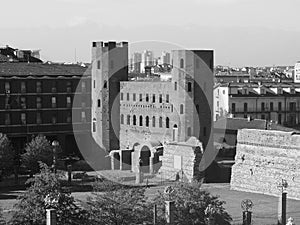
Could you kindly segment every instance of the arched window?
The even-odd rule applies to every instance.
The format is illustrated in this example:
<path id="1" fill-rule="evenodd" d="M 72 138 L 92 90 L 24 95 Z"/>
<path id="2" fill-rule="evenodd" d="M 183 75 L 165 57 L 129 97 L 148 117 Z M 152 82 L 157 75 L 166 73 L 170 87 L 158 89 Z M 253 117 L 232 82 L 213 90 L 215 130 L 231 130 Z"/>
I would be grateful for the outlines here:
<path id="1" fill-rule="evenodd" d="M 168 117 L 166 117 L 166 128 L 169 128 L 169 122 L 170 122 Z"/>
<path id="2" fill-rule="evenodd" d="M 133 115 L 133 125 L 136 125 L 136 115 Z"/>
<path id="3" fill-rule="evenodd" d="M 96 118 L 93 118 L 93 126 L 92 124 L 93 128 L 93 132 L 96 132 Z"/>
<path id="4" fill-rule="evenodd" d="M 184 59 L 180 59 L 180 68 L 184 68 Z"/>
<path id="5" fill-rule="evenodd" d="M 150 117 L 146 116 L 146 127 L 149 127 L 149 118 Z"/>
<path id="6" fill-rule="evenodd" d="M 152 98 L 152 102 L 155 103 L 155 94 L 153 94 Z"/>
<path id="7" fill-rule="evenodd" d="M 130 125 L 130 115 L 127 115 L 127 125 Z"/>
<path id="8" fill-rule="evenodd" d="M 161 116 L 159 119 L 159 126 L 161 129 L 163 121 L 161 120 L 163 120 Z"/>
<path id="9" fill-rule="evenodd" d="M 174 85 L 174 89 L 176 92 L 177 88 L 177 82 L 175 82 Z"/>
<path id="10" fill-rule="evenodd" d="M 143 117 L 141 115 L 139 118 L 139 126 L 143 126 Z"/>
<path id="11" fill-rule="evenodd" d="M 183 104 L 181 104 L 180 107 L 180 114 L 183 114 L 184 110 L 183 108 Z"/>
<path id="12" fill-rule="evenodd" d="M 156 120 L 155 116 L 153 116 L 152 121 L 152 127 L 155 127 L 156 125 Z"/>
<path id="13" fill-rule="evenodd" d="M 125 115 L 121 114 L 121 120 L 120 118 L 121 122 L 120 120 L 121 124 L 124 124 L 124 116 Z"/>

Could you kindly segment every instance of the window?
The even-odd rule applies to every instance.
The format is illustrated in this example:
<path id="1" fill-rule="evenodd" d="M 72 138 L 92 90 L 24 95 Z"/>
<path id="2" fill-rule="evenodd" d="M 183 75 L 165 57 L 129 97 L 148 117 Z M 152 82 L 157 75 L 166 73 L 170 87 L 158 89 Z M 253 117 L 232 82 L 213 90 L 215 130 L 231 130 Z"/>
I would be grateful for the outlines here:
<path id="1" fill-rule="evenodd" d="M 120 123 L 123 124 L 124 124 L 124 116 L 125 115 L 121 114 Z"/>
<path id="2" fill-rule="evenodd" d="M 273 102 L 270 102 L 270 111 L 273 111 Z"/>
<path id="3" fill-rule="evenodd" d="M 133 115 L 133 125 L 136 125 L 136 115 Z"/>
<path id="4" fill-rule="evenodd" d="M 52 118 L 52 124 L 56 124 L 57 120 L 55 113 L 54 115 L 53 113 Z"/>
<path id="5" fill-rule="evenodd" d="M 96 120 L 97 119 L 93 118 L 93 132 L 96 132 Z"/>
<path id="6" fill-rule="evenodd" d="M 121 91 L 121 96 L 120 97 L 122 101 L 123 99 L 123 93 Z"/>
<path id="7" fill-rule="evenodd" d="M 99 59 L 97 62 L 97 69 L 100 69 L 101 67 L 101 61 Z"/>
<path id="8" fill-rule="evenodd" d="M 232 105 L 231 109 L 232 113 L 235 113 L 236 109 L 236 107 L 235 103 L 232 103 Z"/>
<path id="9" fill-rule="evenodd" d="M 41 119 L 41 113 L 39 112 L 37 112 L 36 117 L 36 122 L 37 124 L 41 124 L 42 120 Z"/>
<path id="10" fill-rule="evenodd" d="M 52 103 L 52 107 L 55 108 L 56 106 L 56 97 L 52 97 L 51 99 Z"/>
<path id="11" fill-rule="evenodd" d="M 25 125 L 26 123 L 26 114 L 25 113 L 21 113 L 21 124 Z"/>
<path id="12" fill-rule="evenodd" d="M 150 117 L 146 116 L 146 127 L 149 127 L 149 118 Z"/>
<path id="13" fill-rule="evenodd" d="M 188 127 L 187 130 L 187 136 L 190 137 L 191 135 L 191 127 Z"/>
<path id="14" fill-rule="evenodd" d="M 261 104 L 261 111 L 265 111 L 265 103 L 263 101 Z"/>
<path id="15" fill-rule="evenodd" d="M 127 115 L 127 125 L 130 125 L 130 115 Z"/>
<path id="16" fill-rule="evenodd" d="M 41 102 L 41 97 L 37 97 L 36 100 L 36 106 L 39 110 L 40 109 L 42 105 Z"/>
<path id="17" fill-rule="evenodd" d="M 159 120 L 159 127 L 162 128 L 162 117 L 160 117 Z"/>
<path id="18" fill-rule="evenodd" d="M 136 101 L 136 95 L 137 94 L 133 93 L 133 101 Z"/>
<path id="19" fill-rule="evenodd" d="M 278 111 L 281 111 L 282 109 L 282 103 L 280 102 L 278 102 Z"/>
<path id="20" fill-rule="evenodd" d="M 104 86 L 102 87 L 107 88 L 107 82 L 108 81 L 104 80 Z"/>
<path id="21" fill-rule="evenodd" d="M 53 81 L 52 84 L 52 88 L 51 89 L 52 93 L 55 93 L 56 91 L 56 81 Z"/>
<path id="22" fill-rule="evenodd" d="M 169 124 L 170 122 L 168 117 L 166 117 L 166 128 L 169 128 Z"/>
<path id="23" fill-rule="evenodd" d="M 142 99 L 143 97 L 141 93 L 139 96 L 139 101 L 142 102 Z"/>
<path id="24" fill-rule="evenodd" d="M 159 103 L 162 103 L 162 94 L 160 94 L 159 97 Z"/>
<path id="25" fill-rule="evenodd" d="M 156 125 L 156 119 L 154 115 L 152 118 L 152 127 L 155 127 Z"/>
<path id="26" fill-rule="evenodd" d="M 146 102 L 149 102 L 149 94 L 146 94 Z"/>
<path id="27" fill-rule="evenodd" d="M 139 118 L 139 126 L 143 126 L 143 117 L 141 115 Z"/>
<path id="28" fill-rule="evenodd" d="M 99 99 L 98 98 L 97 103 L 98 107 L 101 107 L 101 100 Z"/>
<path id="29" fill-rule="evenodd" d="M 96 88 L 96 82 L 97 81 L 93 80 L 93 88 Z"/>
<path id="30" fill-rule="evenodd" d="M 86 122 L 86 112 L 85 111 L 81 111 L 81 120 L 82 122 Z"/>
<path id="31" fill-rule="evenodd" d="M 68 104 L 66 104 L 68 108 L 71 107 L 71 97 L 69 96 L 68 95 L 66 99 L 67 103 Z"/>
<path id="32" fill-rule="evenodd" d="M 8 113 L 6 113 L 5 116 L 5 125 L 9 125 L 11 122 L 10 118 L 10 114 Z"/>
<path id="33" fill-rule="evenodd" d="M 248 111 L 248 107 L 247 103 L 244 103 L 244 112 L 247 112 Z"/>
<path id="34" fill-rule="evenodd" d="M 130 99 L 130 95 L 131 94 L 127 93 L 127 101 L 131 100 Z"/>
<path id="35" fill-rule="evenodd" d="M 177 82 L 175 82 L 174 85 L 174 89 L 176 92 L 177 88 Z"/>
<path id="36" fill-rule="evenodd" d="M 26 84 L 23 80 L 21 83 L 21 93 L 25 93 L 26 91 Z"/>
<path id="37" fill-rule="evenodd" d="M 155 103 L 155 94 L 153 94 L 152 98 L 152 102 Z"/>
<path id="38" fill-rule="evenodd" d="M 184 59 L 180 59 L 180 68 L 184 68 Z"/>
<path id="39" fill-rule="evenodd" d="M 72 121 L 71 113 L 69 111 L 67 115 L 67 121 L 66 119 L 67 123 L 71 123 Z M 94 125 L 94 124 L 93 123 L 93 125 Z M 95 127 L 95 129 L 96 129 L 96 128 Z"/>
<path id="40" fill-rule="evenodd" d="M 169 94 L 166 94 L 166 103 L 169 103 Z"/>
<path id="41" fill-rule="evenodd" d="M 180 106 L 180 114 L 183 114 L 184 112 L 184 108 L 182 103 Z"/>
<path id="42" fill-rule="evenodd" d="M 41 81 L 37 81 L 36 84 L 36 91 L 37 93 L 41 93 L 42 89 L 42 85 Z"/>
<path id="43" fill-rule="evenodd" d="M 9 82 L 5 82 L 5 89 L 6 93 L 10 93 L 10 83 Z"/>
<path id="44" fill-rule="evenodd" d="M 72 91 L 72 85 L 71 81 L 68 81 L 66 87 L 67 85 L 67 93 L 71 93 Z M 95 80 L 94 82 L 94 87 L 95 85 Z"/>
<path id="45" fill-rule="evenodd" d="M 21 97 L 20 100 L 20 104 L 22 109 L 26 109 L 26 98 L 25 97 Z"/>
<path id="46" fill-rule="evenodd" d="M 191 92 L 192 90 L 192 83 L 190 82 L 188 82 L 188 92 Z"/>
<path id="47" fill-rule="evenodd" d="M 82 92 L 86 92 L 86 83 L 87 82 L 83 81 L 81 83 L 81 90 Z"/>
<path id="48" fill-rule="evenodd" d="M 278 114 L 278 124 L 279 124 L 283 123 L 281 122 L 282 120 L 282 115 L 280 114 Z"/>
<path id="49" fill-rule="evenodd" d="M 263 113 L 261 116 L 261 119 L 265 119 L 265 115 Z"/>

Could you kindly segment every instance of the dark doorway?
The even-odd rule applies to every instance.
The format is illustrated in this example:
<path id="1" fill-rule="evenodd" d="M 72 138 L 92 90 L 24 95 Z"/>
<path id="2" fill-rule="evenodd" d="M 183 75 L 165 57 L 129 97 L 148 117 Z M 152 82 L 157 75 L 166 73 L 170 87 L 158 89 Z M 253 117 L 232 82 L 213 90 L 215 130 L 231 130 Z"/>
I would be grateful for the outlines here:
<path id="1" fill-rule="evenodd" d="M 143 146 L 141 150 L 140 157 L 141 161 L 140 163 L 141 167 L 141 171 L 144 173 L 149 173 L 150 171 L 149 164 L 150 166 L 150 159 L 151 153 L 149 147 L 145 146 Z"/>

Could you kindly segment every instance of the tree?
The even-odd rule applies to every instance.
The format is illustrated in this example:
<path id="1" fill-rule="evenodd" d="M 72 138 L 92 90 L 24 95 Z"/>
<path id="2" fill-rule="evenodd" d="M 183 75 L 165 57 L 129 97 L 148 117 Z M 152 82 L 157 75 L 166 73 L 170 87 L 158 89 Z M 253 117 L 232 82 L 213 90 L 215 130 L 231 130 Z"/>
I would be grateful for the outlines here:
<path id="1" fill-rule="evenodd" d="M 51 144 L 46 138 L 46 137 L 42 135 L 38 135 L 31 140 L 31 142 L 27 143 L 25 148 L 25 152 L 21 157 L 22 162 L 24 166 L 28 169 L 30 169 L 32 173 L 36 173 L 39 172 L 40 167 L 39 166 L 39 161 L 46 163 L 47 165 L 51 165 L 53 161 L 53 150 Z"/>
<path id="2" fill-rule="evenodd" d="M 3 217 L 3 210 L 0 206 L 0 225 L 5 225 L 6 223 L 4 218 Z"/>
<path id="3" fill-rule="evenodd" d="M 10 141 L 7 137 L 6 135 L 0 133 L 0 180 L 1 178 L 1 174 L 5 176 L 12 174 L 14 166 L 14 158 L 15 154 Z"/>
<path id="4" fill-rule="evenodd" d="M 59 175 L 50 172 L 50 168 L 46 164 L 40 163 L 41 173 L 33 178 L 29 179 L 28 183 L 32 185 L 26 190 L 25 194 L 18 198 L 18 203 L 14 206 L 15 210 L 11 220 L 9 224 L 15 225 L 19 224 L 38 225 L 46 223 L 46 208 L 49 207 L 56 209 L 57 217 L 57 225 L 69 225 L 86 224 L 86 220 L 88 222 L 87 213 L 76 205 L 73 197 L 68 193 L 64 193 L 60 184 L 59 179 Z"/>
<path id="5" fill-rule="evenodd" d="M 95 192 L 94 191 L 93 196 L 89 196 L 85 205 L 85 209 L 90 213 L 91 224 L 95 225 L 99 224 L 114 225 L 132 225 L 143 224 L 143 222 L 151 222 L 152 212 L 149 203 L 147 203 L 145 195 L 145 188 L 130 188 L 122 187 L 117 190 L 111 190 L 103 193 Z"/>
<path id="6" fill-rule="evenodd" d="M 158 211 L 158 216 L 162 218 L 164 217 L 165 207 L 164 209 L 164 204 L 166 200 L 170 199 L 175 201 L 175 207 L 176 209 L 174 215 L 175 224 L 186 225 L 201 225 L 206 224 L 206 221 L 210 218 L 214 219 L 217 225 L 225 225 L 230 224 L 231 218 L 229 214 L 225 210 L 223 206 L 225 203 L 224 201 L 220 201 L 217 196 L 211 196 L 208 192 L 200 190 L 200 184 L 195 183 L 193 184 L 182 183 L 178 183 L 173 186 L 172 185 L 173 191 L 168 198 L 163 192 L 158 192 L 157 196 L 154 199 L 153 203 L 157 205 Z"/>

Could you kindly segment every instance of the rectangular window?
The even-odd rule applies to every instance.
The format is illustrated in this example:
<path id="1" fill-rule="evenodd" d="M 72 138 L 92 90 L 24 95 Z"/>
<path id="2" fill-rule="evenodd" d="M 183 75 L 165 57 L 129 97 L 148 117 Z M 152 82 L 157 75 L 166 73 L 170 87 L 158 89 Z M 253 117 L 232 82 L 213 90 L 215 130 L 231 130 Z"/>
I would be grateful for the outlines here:
<path id="1" fill-rule="evenodd" d="M 280 102 L 278 102 L 278 111 L 281 111 L 282 109 L 282 103 Z"/>
<path id="2" fill-rule="evenodd" d="M 162 94 L 160 94 L 159 97 L 159 103 L 162 103 Z"/>
<path id="3" fill-rule="evenodd" d="M 81 120 L 82 122 L 86 122 L 86 115 L 85 111 L 82 111 L 81 114 Z"/>
<path id="4" fill-rule="evenodd" d="M 273 111 L 273 102 L 270 102 L 270 111 Z"/>
<path id="5" fill-rule="evenodd" d="M 136 101 L 136 95 L 137 94 L 133 93 L 133 101 Z"/>
<path id="6" fill-rule="evenodd" d="M 25 97 L 21 97 L 20 100 L 20 105 L 22 109 L 26 109 L 26 98 Z"/>
<path id="7" fill-rule="evenodd" d="M 232 105 L 231 109 L 232 113 L 235 113 L 236 109 L 236 107 L 235 103 L 232 103 Z"/>
<path id="8" fill-rule="evenodd" d="M 247 112 L 248 111 L 248 107 L 247 103 L 244 103 L 244 112 Z"/>
<path id="9" fill-rule="evenodd" d="M 7 113 L 5 115 L 5 125 L 10 125 L 11 121 L 10 119 L 10 115 L 11 114 Z"/>
<path id="10" fill-rule="evenodd" d="M 67 115 L 67 123 L 71 123 L 72 121 L 72 117 L 70 111 Z"/>
<path id="11" fill-rule="evenodd" d="M 146 94 L 146 102 L 149 102 L 149 94 Z"/>
<path id="12" fill-rule="evenodd" d="M 155 94 L 153 94 L 152 98 L 152 102 L 155 103 Z"/>
<path id="13" fill-rule="evenodd" d="M 36 106 L 39 110 L 42 106 L 41 101 L 41 97 L 37 97 L 36 100 Z"/>
<path id="14" fill-rule="evenodd" d="M 261 104 L 261 110 L 262 112 L 265 111 L 265 103 L 263 101 Z"/>
<path id="15" fill-rule="evenodd" d="M 5 89 L 6 93 L 8 91 L 10 91 L 10 83 L 9 82 L 5 82 Z"/>
<path id="16" fill-rule="evenodd" d="M 99 99 L 98 98 L 97 103 L 98 107 L 101 107 L 101 100 Z"/>
<path id="17" fill-rule="evenodd" d="M 41 81 L 37 81 L 36 84 L 36 91 L 37 93 L 41 93 L 42 91 L 42 85 Z"/>
<path id="18" fill-rule="evenodd" d="M 192 90 L 192 83 L 190 82 L 188 82 L 188 92 L 191 92 Z M 204 87 L 204 89 L 205 89 L 205 88 Z"/>
<path id="19" fill-rule="evenodd" d="M 120 99 L 123 100 L 123 95 L 124 95 L 121 91 Z"/>
<path id="20" fill-rule="evenodd" d="M 96 132 L 96 123 L 97 122 L 93 121 L 93 132 Z"/>
<path id="21" fill-rule="evenodd" d="M 52 97 L 51 99 L 52 107 L 55 108 L 56 106 L 56 97 Z"/>
<path id="22" fill-rule="evenodd" d="M 101 61 L 99 59 L 97 62 L 97 69 L 100 69 L 101 67 Z"/>
<path id="23" fill-rule="evenodd" d="M 130 95 L 131 94 L 127 93 L 127 101 L 131 100 L 130 99 Z"/>
<path id="24" fill-rule="evenodd" d="M 96 82 L 97 81 L 93 80 L 93 88 L 96 88 Z"/>
<path id="25" fill-rule="evenodd" d="M 56 81 L 53 81 L 52 84 L 52 90 L 51 88 L 52 92 L 52 93 L 56 93 Z"/>
<path id="26" fill-rule="evenodd" d="M 71 93 L 72 91 L 72 85 L 71 81 L 68 81 L 67 84 L 67 93 Z"/>
<path id="27" fill-rule="evenodd" d="M 143 97 L 141 93 L 139 96 L 139 101 L 141 102 Z"/>
<path id="28" fill-rule="evenodd" d="M 169 94 L 166 94 L 166 103 L 169 103 Z"/>
<path id="29" fill-rule="evenodd" d="M 68 95 L 66 99 L 67 101 L 67 107 L 71 107 L 71 97 L 69 96 Z"/>
<path id="30" fill-rule="evenodd" d="M 278 124 L 281 124 L 282 122 L 282 115 L 280 114 L 278 114 Z"/>
<path id="31" fill-rule="evenodd" d="M 42 123 L 41 114 L 40 112 L 37 112 L 36 117 L 36 122 L 37 124 L 41 124 Z"/>
<path id="32" fill-rule="evenodd" d="M 56 115 L 53 115 L 52 118 L 52 124 L 56 124 L 57 120 Z"/>
<path id="33" fill-rule="evenodd" d="M 26 114 L 25 113 L 21 113 L 21 124 L 25 125 L 26 123 Z"/>
<path id="34" fill-rule="evenodd" d="M 21 93 L 25 93 L 26 91 L 26 85 L 25 81 L 22 81 L 21 84 Z"/>
<path id="35" fill-rule="evenodd" d="M 263 113 L 261 116 L 261 119 L 265 119 L 265 115 Z"/>
<path id="36" fill-rule="evenodd" d="M 175 82 L 174 85 L 174 89 L 176 92 L 177 88 L 177 82 Z"/>

